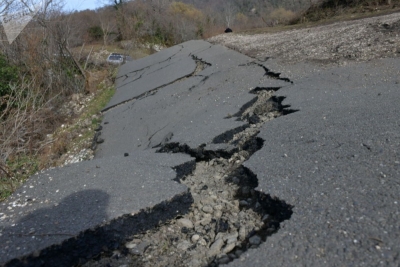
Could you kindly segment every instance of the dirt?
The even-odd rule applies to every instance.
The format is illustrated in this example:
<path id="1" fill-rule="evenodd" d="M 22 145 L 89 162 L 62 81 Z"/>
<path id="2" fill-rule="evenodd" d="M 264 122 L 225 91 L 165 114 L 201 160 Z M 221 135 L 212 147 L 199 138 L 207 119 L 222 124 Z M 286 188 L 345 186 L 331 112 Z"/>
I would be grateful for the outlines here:
<path id="1" fill-rule="evenodd" d="M 267 58 L 275 58 L 284 63 L 288 64 L 304 61 L 309 61 L 323 65 L 328 64 L 337 64 L 341 65 L 345 64 L 349 61 L 365 61 L 377 58 L 394 57 L 400 56 L 400 13 L 357 20 L 341 22 L 310 28 L 286 31 L 277 33 L 248 35 L 232 33 L 219 35 L 208 39 L 212 43 L 218 43 L 260 60 L 264 60 Z"/>

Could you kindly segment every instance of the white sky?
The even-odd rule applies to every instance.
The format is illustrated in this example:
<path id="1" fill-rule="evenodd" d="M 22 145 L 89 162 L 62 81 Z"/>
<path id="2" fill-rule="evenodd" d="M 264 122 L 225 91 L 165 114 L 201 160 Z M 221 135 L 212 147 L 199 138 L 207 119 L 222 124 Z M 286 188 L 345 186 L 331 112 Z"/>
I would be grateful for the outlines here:
<path id="1" fill-rule="evenodd" d="M 88 9 L 94 9 L 98 7 L 104 6 L 104 4 L 102 4 L 103 0 L 65 0 L 65 5 L 64 9 L 67 11 L 79 10 L 77 11 Z"/>

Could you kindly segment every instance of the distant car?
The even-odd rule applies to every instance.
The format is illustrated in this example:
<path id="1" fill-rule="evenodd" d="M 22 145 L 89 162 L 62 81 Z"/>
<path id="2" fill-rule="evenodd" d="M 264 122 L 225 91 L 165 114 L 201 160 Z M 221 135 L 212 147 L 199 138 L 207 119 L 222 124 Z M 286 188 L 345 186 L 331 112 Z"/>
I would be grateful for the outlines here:
<path id="1" fill-rule="evenodd" d="M 107 61 L 107 62 L 111 64 L 115 64 L 118 65 L 123 63 L 124 61 L 124 55 L 116 53 L 112 53 L 108 56 Z"/>

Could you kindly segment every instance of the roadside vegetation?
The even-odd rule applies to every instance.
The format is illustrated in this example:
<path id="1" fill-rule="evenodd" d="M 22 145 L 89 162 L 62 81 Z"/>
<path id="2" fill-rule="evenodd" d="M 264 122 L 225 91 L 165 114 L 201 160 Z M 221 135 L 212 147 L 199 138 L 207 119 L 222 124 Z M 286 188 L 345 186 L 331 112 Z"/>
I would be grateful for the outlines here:
<path id="1" fill-rule="evenodd" d="M 132 1 L 124 0 L 111 0 L 103 7 L 96 10 L 74 11 L 63 11 L 61 0 L 47 0 L 45 7 L 41 10 L 12 44 L 7 43 L 4 29 L 0 27 L 1 40 L 0 45 L 0 200 L 4 200 L 24 181 L 32 174 L 41 170 L 91 158 L 93 154 L 90 148 L 95 129 L 101 120 L 100 111 L 110 99 L 115 91 L 113 85 L 118 66 L 107 64 L 106 59 L 111 52 L 123 54 L 135 59 L 148 55 L 163 48 L 192 39 L 205 39 L 221 33 L 229 26 L 235 32 L 258 33 L 273 32 L 342 20 L 400 11 L 400 0 L 301 0 L 297 1 L 281 0 L 260 1 L 256 0 L 234 0 L 230 1 L 216 0 L 183 0 L 179 1 L 165 0 Z M 14 1 L 5 0 L 6 4 Z"/>
<path id="2" fill-rule="evenodd" d="M 396 12 L 400 10 L 400 0 L 326 0 L 312 5 L 304 12 L 291 22 L 292 23 L 315 22 L 336 20 L 334 21 L 343 20 L 356 19 Z"/>

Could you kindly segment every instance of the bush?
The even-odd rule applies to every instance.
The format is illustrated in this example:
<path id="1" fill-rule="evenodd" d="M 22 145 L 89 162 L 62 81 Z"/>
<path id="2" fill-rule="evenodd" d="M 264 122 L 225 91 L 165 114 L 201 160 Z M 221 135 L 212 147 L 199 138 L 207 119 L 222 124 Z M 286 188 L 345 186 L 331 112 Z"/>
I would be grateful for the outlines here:
<path id="1" fill-rule="evenodd" d="M 288 24 L 294 18 L 296 14 L 293 12 L 289 10 L 287 10 L 281 7 L 281 8 L 276 9 L 270 13 L 269 18 L 270 22 L 271 20 L 272 25 L 283 24 Z"/>
<path id="2" fill-rule="evenodd" d="M 10 84 L 15 83 L 17 83 L 18 79 L 18 68 L 9 64 L 3 55 L 0 54 L 0 98 L 10 94 L 11 92 Z"/>
<path id="3" fill-rule="evenodd" d="M 93 26 L 88 29 L 89 36 L 94 40 L 101 40 L 99 39 L 103 38 L 104 33 L 101 27 L 99 26 Z"/>

